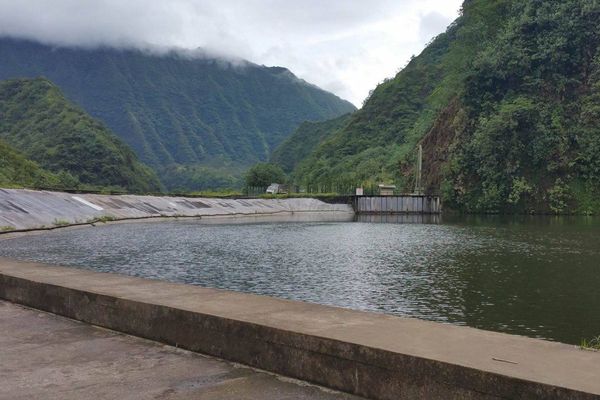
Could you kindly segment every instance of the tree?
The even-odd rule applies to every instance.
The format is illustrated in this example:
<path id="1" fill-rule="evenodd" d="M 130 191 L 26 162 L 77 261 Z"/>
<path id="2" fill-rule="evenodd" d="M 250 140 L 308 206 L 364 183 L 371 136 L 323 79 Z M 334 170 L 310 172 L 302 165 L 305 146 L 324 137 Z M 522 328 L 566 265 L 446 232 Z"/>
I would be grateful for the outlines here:
<path id="1" fill-rule="evenodd" d="M 272 183 L 283 183 L 286 179 L 285 173 L 278 165 L 270 163 L 257 163 L 247 171 L 245 179 L 246 179 L 246 187 L 264 187 L 268 186 Z"/>

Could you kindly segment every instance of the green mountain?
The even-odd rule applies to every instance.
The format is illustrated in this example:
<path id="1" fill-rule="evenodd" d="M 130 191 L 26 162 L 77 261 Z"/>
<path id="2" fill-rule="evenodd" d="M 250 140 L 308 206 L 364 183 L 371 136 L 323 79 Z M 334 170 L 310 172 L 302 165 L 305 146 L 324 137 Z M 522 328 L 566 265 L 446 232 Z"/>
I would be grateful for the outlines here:
<path id="1" fill-rule="evenodd" d="M 157 170 L 167 186 L 171 186 L 167 178 L 189 183 L 191 189 L 207 183 L 204 172 L 214 169 L 219 176 L 240 175 L 242 170 L 255 162 L 267 159 L 272 149 L 284 140 L 301 122 L 330 119 L 355 110 L 353 105 L 296 77 L 285 68 L 260 66 L 240 60 L 231 61 L 217 60 L 199 52 L 195 53 L 170 52 L 162 55 L 136 50 L 122 50 L 107 48 L 87 49 L 54 47 L 28 41 L 5 38 L 0 40 L 0 79 L 44 76 L 58 85 L 69 99 L 77 103 L 91 115 L 101 120 L 128 144 L 143 161 Z"/>
<path id="2" fill-rule="evenodd" d="M 307 121 L 301 124 L 292 135 L 287 138 L 283 143 L 274 150 L 271 156 L 271 161 L 280 165 L 286 173 L 292 172 L 300 162 L 310 155 L 322 142 L 322 141 L 332 133 L 346 126 L 350 118 L 351 114 L 347 114 L 335 119 L 321 122 L 313 122 Z"/>
<path id="3" fill-rule="evenodd" d="M 36 163 L 30 160 L 12 148 L 4 141 L 0 140 L 0 187 L 4 188 L 11 187 L 60 187 L 62 184 L 60 177 L 43 169 Z"/>
<path id="4" fill-rule="evenodd" d="M 470 0 L 464 2 L 461 15 L 445 32 L 437 37 L 395 77 L 378 86 L 361 110 L 353 114 L 343 128 L 332 129 L 319 145 L 295 169 L 293 175 L 298 183 L 353 185 L 392 181 L 409 192 L 414 186 L 414 166 L 417 145 L 421 144 L 424 150 L 423 185 L 428 192 L 441 192 L 447 206 L 466 211 L 481 212 L 600 212 L 600 164 L 600 3 L 589 0 Z"/>
<path id="5" fill-rule="evenodd" d="M 2 141 L 2 180 L 14 184 L 54 187 L 58 186 L 112 187 L 144 192 L 160 190 L 160 186 L 157 178 L 149 168 L 141 164 L 131 150 L 102 124 L 85 113 L 66 99 L 56 85 L 45 79 L 17 79 L 0 82 L 0 137 Z"/>

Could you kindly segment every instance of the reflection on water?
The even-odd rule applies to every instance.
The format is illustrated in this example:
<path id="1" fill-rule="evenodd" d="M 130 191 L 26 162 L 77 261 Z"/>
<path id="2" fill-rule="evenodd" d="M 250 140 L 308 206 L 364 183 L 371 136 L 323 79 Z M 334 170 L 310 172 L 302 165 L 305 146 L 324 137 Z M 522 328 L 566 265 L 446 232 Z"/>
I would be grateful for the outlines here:
<path id="1" fill-rule="evenodd" d="M 303 212 L 285 213 L 266 215 L 262 214 L 242 216 L 238 215 L 234 215 L 230 217 L 220 215 L 215 217 L 208 216 L 204 216 L 199 220 L 193 218 L 203 224 L 224 225 L 236 224 L 235 225 L 251 224 L 276 223 L 320 222 L 322 223 L 329 222 L 353 222 L 356 215 L 352 212 Z"/>
<path id="2" fill-rule="evenodd" d="M 408 224 L 439 224 L 442 220 L 442 216 L 438 214 L 359 214 L 354 217 L 354 221 L 358 222 L 373 223 L 385 223 Z"/>
<path id="3" fill-rule="evenodd" d="M 557 340 L 572 343 L 600 334 L 600 220 L 586 218 L 443 218 L 433 216 L 409 221 L 399 216 L 361 216 L 357 222 L 283 222 L 225 225 L 186 220 L 170 222 L 113 225 L 75 230 L 53 232 L 43 235 L 0 241 L 0 255 L 5 256 L 169 280 L 414 317 Z M 410 223 L 372 223 L 373 221 Z"/>

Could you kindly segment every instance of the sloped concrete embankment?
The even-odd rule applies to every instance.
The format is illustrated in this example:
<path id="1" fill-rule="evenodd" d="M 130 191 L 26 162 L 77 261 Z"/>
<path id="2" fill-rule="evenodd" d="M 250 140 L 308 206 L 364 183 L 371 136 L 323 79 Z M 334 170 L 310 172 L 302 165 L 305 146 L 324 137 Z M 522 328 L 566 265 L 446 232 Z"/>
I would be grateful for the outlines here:
<path id="1" fill-rule="evenodd" d="M 96 325 L 199 352 L 374 399 L 598 399 L 600 395 L 599 367 L 600 353 L 580 350 L 574 346 L 456 326 L 226 291 L 138 278 L 0 259 L 0 298 Z"/>
<path id="2" fill-rule="evenodd" d="M 330 204 L 314 199 L 307 198 L 295 199 L 231 199 L 197 198 L 126 195 L 74 194 L 67 193 L 16 189 L 0 189 L 0 231 L 21 230 L 58 227 L 58 226 L 91 223 L 99 220 L 121 220 L 168 217 L 216 217 L 280 215 L 298 213 L 317 213 L 354 214 L 352 207 L 346 204 Z"/>

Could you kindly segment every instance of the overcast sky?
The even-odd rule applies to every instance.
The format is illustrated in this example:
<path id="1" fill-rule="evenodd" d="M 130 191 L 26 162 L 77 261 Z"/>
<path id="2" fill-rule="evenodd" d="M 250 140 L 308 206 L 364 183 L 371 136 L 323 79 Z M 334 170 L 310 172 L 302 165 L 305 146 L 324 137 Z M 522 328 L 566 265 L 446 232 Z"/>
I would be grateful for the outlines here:
<path id="1" fill-rule="evenodd" d="M 202 48 L 219 55 L 240 57 L 259 64 L 287 67 L 298 76 L 355 103 L 359 107 L 370 90 L 385 78 L 393 76 L 413 54 L 418 54 L 432 37 L 442 32 L 457 16 L 462 0 L 171 0 L 0 0 L 0 34 L 40 40 L 52 44 L 88 46 L 104 45 L 134 47 L 159 46 L 163 47 Z"/>

